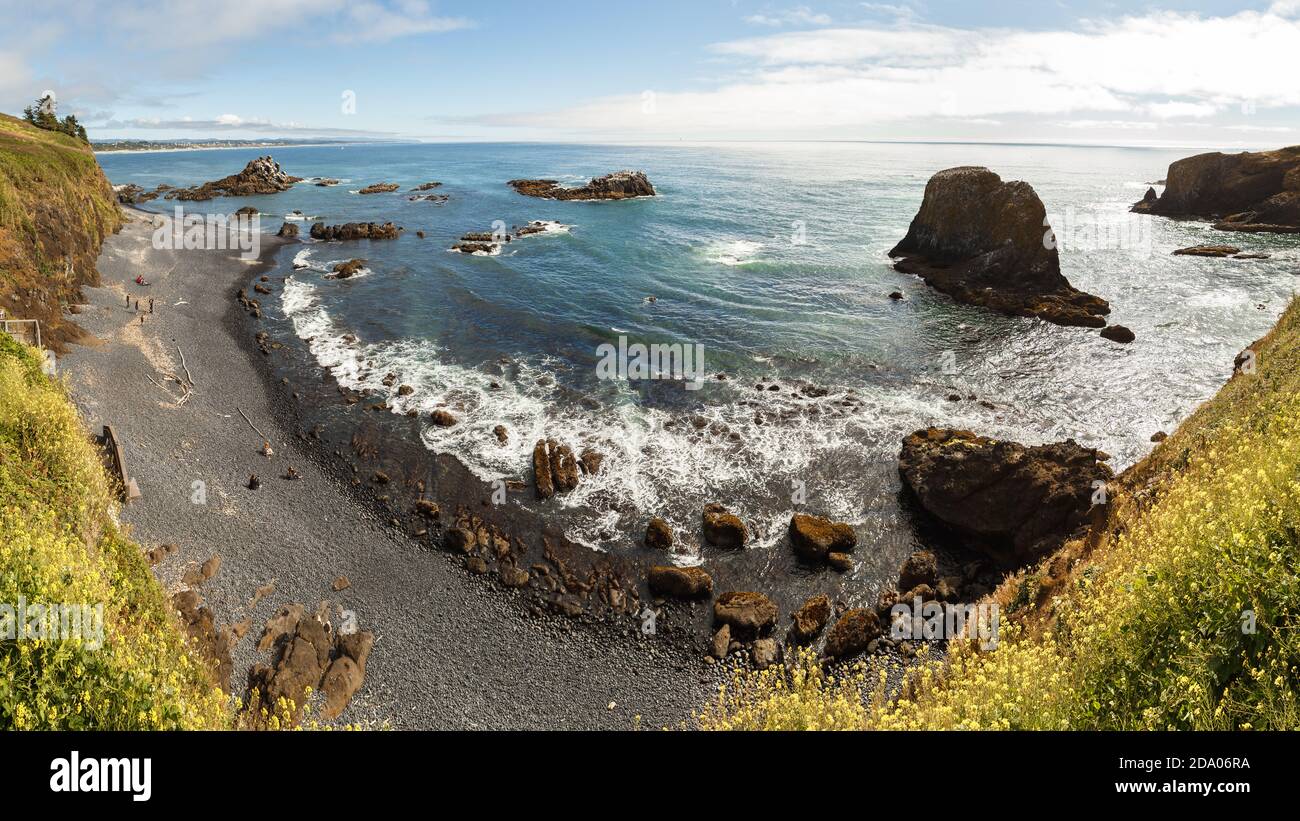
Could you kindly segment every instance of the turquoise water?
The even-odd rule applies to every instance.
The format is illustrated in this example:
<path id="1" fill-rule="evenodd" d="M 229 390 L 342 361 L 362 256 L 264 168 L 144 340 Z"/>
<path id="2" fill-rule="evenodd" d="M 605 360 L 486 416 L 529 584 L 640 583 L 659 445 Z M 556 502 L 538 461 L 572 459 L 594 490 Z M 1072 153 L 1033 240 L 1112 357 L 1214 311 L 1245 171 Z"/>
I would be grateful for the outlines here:
<path id="1" fill-rule="evenodd" d="M 423 432 L 428 448 L 456 455 L 482 478 L 528 478 L 532 442 L 547 435 L 606 454 L 603 473 L 560 500 L 571 536 L 596 547 L 658 513 L 694 533 L 702 504 L 721 500 L 752 524 L 760 550 L 782 539 L 793 495 L 802 492 L 806 509 L 853 522 L 866 544 L 898 535 L 895 457 L 903 435 L 934 423 L 1032 443 L 1069 437 L 1111 453 L 1117 470 L 1146 454 L 1152 432 L 1171 429 L 1230 375 L 1234 354 L 1268 330 L 1295 288 L 1300 245 L 1293 237 L 1223 235 L 1200 223 L 1134 217 L 1126 211 L 1183 151 L 1027 146 L 802 143 L 651 147 L 444 144 L 287 148 L 273 152 L 288 174 L 344 180 L 332 189 L 304 183 L 282 194 L 191 205 L 218 212 L 254 204 L 272 233 L 295 210 L 330 223 L 391 220 L 408 229 L 396 242 L 312 244 L 282 257 L 288 282 L 269 314 L 282 317 L 341 383 L 387 393 L 409 383 L 416 393 L 391 399 L 395 412 L 449 407 L 463 424 Z M 1133 346 L 1106 343 L 1093 330 L 1064 328 L 962 306 L 891 268 L 886 252 L 904 235 L 932 172 L 956 165 L 983 165 L 1036 187 L 1063 242 L 1062 268 L 1074 286 L 1110 300 L 1113 320 L 1137 332 Z M 598 347 L 622 337 L 635 342 L 702 346 L 707 374 L 726 374 L 691 392 L 679 382 L 598 379 Z M 113 183 L 190 185 L 238 171 L 257 151 L 231 150 L 100 156 Z M 626 202 L 551 202 L 521 197 L 504 184 L 514 177 L 551 177 L 570 184 L 622 168 L 645 170 L 661 196 Z M 463 256 L 446 250 L 465 231 L 490 231 L 497 220 L 508 226 L 547 219 L 568 229 L 511 242 L 498 256 Z M 1263 262 L 1172 257 L 1174 248 L 1223 241 L 1274 255 Z M 325 278 L 335 261 L 365 257 L 366 273 L 347 281 Z M 438 180 L 448 203 L 408 202 L 407 188 Z M 402 184 L 394 194 L 358 196 L 356 189 L 383 180 Z M 498 424 L 511 431 L 504 447 L 491 432 Z M 988 402 L 947 400 L 954 393 Z"/>

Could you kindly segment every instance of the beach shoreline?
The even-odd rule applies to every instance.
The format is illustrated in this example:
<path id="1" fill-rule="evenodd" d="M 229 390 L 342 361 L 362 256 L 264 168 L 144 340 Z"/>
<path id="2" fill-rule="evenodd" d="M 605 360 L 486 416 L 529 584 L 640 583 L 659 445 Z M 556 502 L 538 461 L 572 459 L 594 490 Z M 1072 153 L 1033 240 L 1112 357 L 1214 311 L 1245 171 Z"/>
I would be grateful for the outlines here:
<path id="1" fill-rule="evenodd" d="M 517 593 L 467 572 L 429 543 L 420 544 L 358 498 L 340 461 L 331 468 L 328 449 L 309 447 L 307 433 L 293 428 L 296 401 L 288 391 L 276 391 L 258 348 L 239 338 L 254 333 L 234 296 L 238 289 L 272 271 L 284 248 L 296 245 L 264 235 L 262 253 L 254 264 L 240 263 L 232 253 L 159 251 L 149 245 L 148 212 L 127 210 L 128 225 L 106 243 L 99 262 L 103 286 L 89 290 L 77 318 L 90 336 L 61 361 L 61 369 L 89 429 L 112 423 L 125 445 L 128 467 L 144 496 L 123 508 L 122 519 L 144 548 L 176 543 L 181 550 L 154 569 L 169 593 L 183 589 L 194 566 L 220 554 L 221 571 L 199 585 L 220 626 L 251 618 L 252 630 L 234 648 L 233 690 L 241 694 L 251 665 L 266 659 L 254 649 L 263 621 L 289 601 L 355 613 L 361 629 L 374 630 L 377 640 L 364 684 L 342 719 L 405 728 L 513 728 L 628 729 L 639 719 L 652 726 L 680 725 L 705 701 L 713 680 L 695 652 L 639 635 L 631 625 L 587 624 L 510 605 Z M 196 388 L 183 404 L 148 382 L 180 368 L 181 352 Z M 155 311 L 140 326 L 133 299 L 155 299 Z M 274 457 L 263 457 L 253 423 L 273 441 Z M 245 488 L 250 473 L 260 475 L 260 490 Z M 338 575 L 351 582 L 342 592 L 331 589 Z M 132 283 L 138 273 L 152 284 L 145 289 Z M 201 481 L 206 502 L 192 501 Z M 258 599 L 257 590 L 273 583 L 274 591 Z M 301 479 L 280 478 L 291 466 Z"/>

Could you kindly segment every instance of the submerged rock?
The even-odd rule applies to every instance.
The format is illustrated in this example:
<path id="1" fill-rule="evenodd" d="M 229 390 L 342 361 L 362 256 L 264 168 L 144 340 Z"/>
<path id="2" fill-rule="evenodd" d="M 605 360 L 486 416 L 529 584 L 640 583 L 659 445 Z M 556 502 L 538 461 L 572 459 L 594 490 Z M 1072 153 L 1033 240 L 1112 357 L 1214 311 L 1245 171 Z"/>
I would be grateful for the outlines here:
<path id="1" fill-rule="evenodd" d="M 342 279 L 350 278 L 360 271 L 366 263 L 366 259 L 352 259 L 352 260 L 334 265 L 333 271 L 335 278 Z"/>
<path id="2" fill-rule="evenodd" d="M 537 440 L 533 452 L 534 480 L 538 498 L 545 499 L 557 493 L 563 493 L 575 489 L 579 482 L 579 472 L 578 461 L 571 448 L 552 439 Z"/>
<path id="3" fill-rule="evenodd" d="M 1271 151 L 1230 154 L 1215 152 L 1201 154 L 1179 160 L 1169 166 L 1164 193 L 1153 202 L 1150 198 L 1151 192 L 1131 209 L 1136 212 L 1166 216 L 1212 220 L 1219 231 L 1300 233 L 1300 145 Z"/>
<path id="4" fill-rule="evenodd" d="M 1112 325 L 1101 330 L 1100 335 L 1105 339 L 1119 343 L 1125 344 L 1133 342 L 1136 337 L 1133 331 L 1122 325 Z"/>
<path id="5" fill-rule="evenodd" d="M 922 277 L 927 284 L 965 303 L 991 308 L 1004 314 L 1037 317 L 1059 325 L 1103 327 L 1110 307 L 1104 299 L 1076 290 L 1061 273 L 1057 247 L 1041 201 L 1028 182 L 1003 182 L 997 174 L 983 167 L 959 167 L 938 172 L 928 182 L 922 204 L 905 237 L 889 252 L 898 270 Z"/>
<path id="6" fill-rule="evenodd" d="M 1032 447 L 981 437 L 967 431 L 931 428 L 914 433 L 905 439 L 898 463 L 904 484 L 924 511 L 961 538 L 968 547 L 984 552 L 999 561 L 1024 564 L 1052 551 L 1086 525 L 1095 494 L 1114 476 L 1110 468 L 1098 459 L 1098 451 L 1080 446 L 1072 440 Z"/>
<path id="7" fill-rule="evenodd" d="M 640 197 L 656 196 L 656 191 L 644 173 L 639 171 L 621 171 L 593 179 L 587 185 L 574 188 L 564 188 L 556 180 L 544 179 L 517 179 L 507 182 L 514 190 L 522 195 L 555 200 L 619 200 Z"/>
<path id="8" fill-rule="evenodd" d="M 663 518 L 655 517 L 648 524 L 644 539 L 645 545 L 651 549 L 662 550 L 670 550 L 674 542 L 674 534 L 668 523 Z"/>

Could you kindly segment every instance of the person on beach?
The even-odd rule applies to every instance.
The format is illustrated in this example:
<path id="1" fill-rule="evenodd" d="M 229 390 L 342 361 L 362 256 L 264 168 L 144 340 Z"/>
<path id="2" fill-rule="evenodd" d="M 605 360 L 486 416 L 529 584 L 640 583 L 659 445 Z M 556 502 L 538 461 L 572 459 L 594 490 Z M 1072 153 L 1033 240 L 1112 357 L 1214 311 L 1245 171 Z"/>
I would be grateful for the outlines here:
<path id="1" fill-rule="evenodd" d="M 135 284 L 142 286 L 147 286 L 150 284 L 142 275 L 138 275 L 135 279 Z"/>
<path id="2" fill-rule="evenodd" d="M 152 314 L 154 313 L 154 299 L 150 297 L 149 302 L 149 313 Z"/>

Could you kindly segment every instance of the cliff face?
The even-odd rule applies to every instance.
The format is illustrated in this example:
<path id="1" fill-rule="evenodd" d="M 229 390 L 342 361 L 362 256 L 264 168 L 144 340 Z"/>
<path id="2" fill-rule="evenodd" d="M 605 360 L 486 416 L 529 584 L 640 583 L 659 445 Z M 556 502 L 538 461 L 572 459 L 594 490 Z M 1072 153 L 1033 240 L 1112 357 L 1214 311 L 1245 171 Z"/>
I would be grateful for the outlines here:
<path id="1" fill-rule="evenodd" d="M 1169 167 L 1165 192 L 1156 200 L 1150 195 L 1133 207 L 1133 211 L 1173 217 L 1188 217 L 1215 220 L 1215 228 L 1222 230 L 1256 232 L 1300 232 L 1300 145 L 1273 151 L 1235 154 L 1205 153 L 1176 161 Z"/>
<path id="2" fill-rule="evenodd" d="M 927 184 L 923 202 L 904 239 L 889 253 L 897 259 L 896 270 L 921 276 L 929 285 L 965 303 L 980 305 L 1011 315 L 1034 316 L 1061 325 L 1103 327 L 1110 308 L 1104 299 L 1076 290 L 1061 273 L 1057 248 L 1047 240 L 1050 232 L 1043 203 L 1028 182 L 1003 182 L 997 174 L 983 167 L 959 167 L 937 172 Z"/>
<path id="3" fill-rule="evenodd" d="M 44 344 L 58 351 L 81 332 L 64 314 L 65 306 L 79 300 L 82 286 L 99 284 L 95 264 L 103 240 L 121 226 L 122 218 L 111 187 L 88 146 L 63 134 L 38 129 L 12 117 L 0 113 L 0 304 L 9 318 L 40 319 Z"/>

